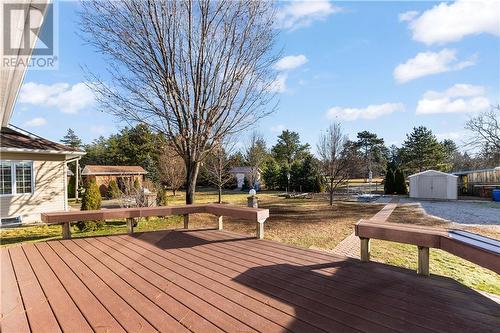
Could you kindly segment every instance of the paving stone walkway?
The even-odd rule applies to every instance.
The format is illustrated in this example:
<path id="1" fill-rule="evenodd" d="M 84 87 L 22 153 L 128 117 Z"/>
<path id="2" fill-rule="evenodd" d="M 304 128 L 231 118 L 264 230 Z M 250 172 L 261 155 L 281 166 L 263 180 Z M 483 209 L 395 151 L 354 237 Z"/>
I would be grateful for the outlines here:
<path id="1" fill-rule="evenodd" d="M 337 246 L 332 252 L 339 255 L 343 255 L 349 257 L 359 259 L 360 243 L 359 239 L 354 232 L 340 242 Z M 381 223 L 385 222 L 392 213 L 397 206 L 400 198 L 392 198 L 390 202 L 386 205 L 369 220 L 375 222 Z"/>

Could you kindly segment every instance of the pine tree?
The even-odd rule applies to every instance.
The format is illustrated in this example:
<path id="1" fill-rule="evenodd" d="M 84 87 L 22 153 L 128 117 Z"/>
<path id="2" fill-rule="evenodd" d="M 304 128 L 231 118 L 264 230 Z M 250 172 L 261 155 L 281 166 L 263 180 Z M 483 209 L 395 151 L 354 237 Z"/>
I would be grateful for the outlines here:
<path id="1" fill-rule="evenodd" d="M 401 151 L 402 155 L 402 163 L 405 170 L 411 173 L 424 171 L 430 169 L 442 169 L 445 164 L 445 154 L 443 146 L 438 141 L 431 131 L 424 126 L 420 126 L 413 129 L 412 133 L 407 134 L 407 138 L 403 144 Z"/>
<path id="2" fill-rule="evenodd" d="M 408 193 L 404 175 L 401 169 L 398 168 L 395 172 L 394 175 L 394 192 L 405 195 Z"/>
<path id="3" fill-rule="evenodd" d="M 274 159 L 275 158 L 270 158 L 264 165 L 264 169 L 262 175 L 265 184 L 267 189 L 271 190 L 278 189 L 279 187 L 280 168 L 278 164 Z"/>
<path id="4" fill-rule="evenodd" d="M 82 142 L 81 140 L 75 133 L 71 128 L 69 128 L 66 135 L 61 140 L 61 142 L 73 148 L 79 148 L 82 146 Z"/>
<path id="5" fill-rule="evenodd" d="M 122 193 L 119 188 L 117 182 L 113 179 L 109 182 L 106 195 L 108 199 L 115 199 L 120 197 Z"/>
<path id="6" fill-rule="evenodd" d="M 396 192 L 395 187 L 395 174 L 392 168 L 388 165 L 386 172 L 384 183 L 384 193 L 387 194 L 393 194 Z"/>

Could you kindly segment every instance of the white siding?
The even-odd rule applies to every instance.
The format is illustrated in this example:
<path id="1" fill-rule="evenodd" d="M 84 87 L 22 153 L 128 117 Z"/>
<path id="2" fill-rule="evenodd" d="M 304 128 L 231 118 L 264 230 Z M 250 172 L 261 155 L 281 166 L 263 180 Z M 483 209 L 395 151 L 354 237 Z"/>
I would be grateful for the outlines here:
<path id="1" fill-rule="evenodd" d="M 45 212 L 65 210 L 66 206 L 65 189 L 65 163 L 63 155 L 36 154 L 22 153 L 2 153 L 1 160 L 26 160 L 33 161 L 34 171 L 34 189 L 33 193 L 16 195 L 4 195 L 0 196 L 0 210 L 1 218 L 14 217 L 21 216 L 23 222 L 40 222 L 40 213 Z"/>

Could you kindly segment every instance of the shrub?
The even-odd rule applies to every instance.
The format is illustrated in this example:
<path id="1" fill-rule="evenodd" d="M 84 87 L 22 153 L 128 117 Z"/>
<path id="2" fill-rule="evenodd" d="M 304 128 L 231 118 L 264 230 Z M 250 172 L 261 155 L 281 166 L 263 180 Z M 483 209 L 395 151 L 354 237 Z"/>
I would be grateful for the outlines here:
<path id="1" fill-rule="evenodd" d="M 249 180 L 245 175 L 244 180 L 242 187 L 242 191 L 247 191 L 251 188 L 250 186 L 250 182 Z"/>
<path id="2" fill-rule="evenodd" d="M 75 198 L 75 176 L 71 176 L 68 182 L 67 187 L 68 198 Z"/>
<path id="3" fill-rule="evenodd" d="M 136 178 L 134 180 L 133 187 L 134 185 L 134 189 L 139 190 L 141 189 L 141 185 L 139 180 L 140 179 Z"/>
<path id="4" fill-rule="evenodd" d="M 402 171 L 398 168 L 395 173 L 394 180 L 394 191 L 398 194 L 406 194 L 408 193 L 407 189 L 404 175 Z"/>
<path id="5" fill-rule="evenodd" d="M 156 202 L 158 206 L 166 206 L 168 205 L 168 201 L 167 192 L 163 187 L 159 187 L 158 192 L 157 190 Z"/>
<path id="6" fill-rule="evenodd" d="M 119 188 L 117 182 L 113 179 L 114 180 L 110 180 L 110 181 L 108 184 L 106 195 L 107 198 L 110 199 L 115 199 L 120 197 L 122 193 Z"/>
<path id="7" fill-rule="evenodd" d="M 95 181 L 90 181 L 85 184 L 85 191 L 82 198 L 81 210 L 97 210 L 101 208 L 101 195 L 98 187 Z M 102 227 L 105 221 L 90 221 L 81 221 L 77 222 L 77 226 L 80 231 L 93 231 L 98 229 Z"/>

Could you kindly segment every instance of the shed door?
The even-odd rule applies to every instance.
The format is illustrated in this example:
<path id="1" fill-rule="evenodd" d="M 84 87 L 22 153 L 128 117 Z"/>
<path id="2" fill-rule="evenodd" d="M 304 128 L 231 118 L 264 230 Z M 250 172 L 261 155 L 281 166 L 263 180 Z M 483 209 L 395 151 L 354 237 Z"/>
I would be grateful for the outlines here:
<path id="1" fill-rule="evenodd" d="M 445 177 L 435 176 L 421 176 L 418 182 L 418 193 L 421 198 L 426 198 L 447 199 L 447 186 Z"/>
<path id="2" fill-rule="evenodd" d="M 432 198 L 447 199 L 447 184 L 446 177 L 436 176 L 438 177 L 432 177 Z"/>

